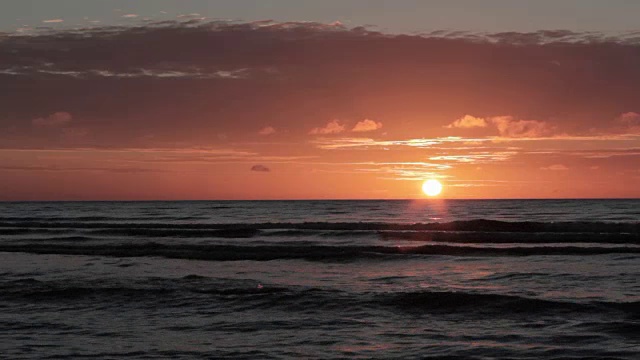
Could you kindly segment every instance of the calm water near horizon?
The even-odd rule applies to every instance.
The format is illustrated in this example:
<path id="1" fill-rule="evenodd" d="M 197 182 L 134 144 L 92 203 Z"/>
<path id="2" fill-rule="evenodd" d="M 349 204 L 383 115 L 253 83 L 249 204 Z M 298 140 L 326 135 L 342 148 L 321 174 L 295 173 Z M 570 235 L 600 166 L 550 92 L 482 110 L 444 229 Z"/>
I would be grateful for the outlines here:
<path id="1" fill-rule="evenodd" d="M 638 359 L 640 355 L 640 208 L 640 200 L 428 200 L 68 202 L 3 202 L 0 210 L 0 358 L 21 359 L 72 358 L 185 358 L 426 358 L 430 357 L 539 359 L 582 358 Z"/>

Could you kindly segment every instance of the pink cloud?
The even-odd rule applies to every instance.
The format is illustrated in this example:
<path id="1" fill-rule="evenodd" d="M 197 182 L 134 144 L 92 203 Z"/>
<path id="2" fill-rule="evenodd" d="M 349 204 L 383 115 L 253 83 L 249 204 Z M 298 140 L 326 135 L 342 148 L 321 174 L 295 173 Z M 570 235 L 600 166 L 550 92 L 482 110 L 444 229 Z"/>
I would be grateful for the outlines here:
<path id="1" fill-rule="evenodd" d="M 69 124 L 72 120 L 72 115 L 67 112 L 56 112 L 46 117 L 33 119 L 32 122 L 33 125 L 39 127 L 54 127 L 61 126 Z"/>
<path id="2" fill-rule="evenodd" d="M 446 126 L 446 128 L 470 128 L 483 127 L 487 127 L 487 121 L 483 118 L 475 117 L 471 115 L 466 115 L 461 118 Z"/>
<path id="3" fill-rule="evenodd" d="M 514 138 L 531 138 L 547 136 L 552 132 L 552 127 L 544 121 L 530 120 L 516 120 L 511 116 L 499 116 L 491 118 L 491 122 L 495 125 L 499 132 L 500 136 Z"/>
<path id="4" fill-rule="evenodd" d="M 81 142 L 87 140 L 90 133 L 89 130 L 82 128 L 67 128 L 62 130 L 62 134 L 61 134 L 63 139 L 68 142 Z"/>
<path id="5" fill-rule="evenodd" d="M 553 129 L 550 125 L 543 121 L 531 120 L 517 120 L 512 116 L 496 116 L 487 119 L 470 115 L 465 116 L 444 127 L 447 128 L 462 128 L 466 129 L 473 128 L 484 128 L 490 125 L 495 126 L 501 136 L 511 138 L 528 138 L 541 137 L 550 135 Z"/>
<path id="6" fill-rule="evenodd" d="M 562 164 L 555 164 L 553 165 L 549 165 L 551 166 L 541 168 L 542 170 L 559 171 L 565 171 L 570 169 L 566 166 Z"/>
<path id="7" fill-rule="evenodd" d="M 49 20 L 44 20 L 41 22 L 46 23 L 61 23 L 65 21 L 62 19 L 47 19 Z"/>
<path id="8" fill-rule="evenodd" d="M 325 125 L 327 126 L 315 128 L 310 131 L 309 134 L 314 135 L 322 135 L 337 134 L 345 131 L 345 126 L 341 124 L 340 124 L 339 120 L 335 119 L 335 120 L 330 121 Z"/>
<path id="9" fill-rule="evenodd" d="M 379 129 L 382 128 L 383 124 L 381 122 L 377 122 L 373 120 L 368 119 L 364 119 L 356 124 L 352 130 L 354 132 L 365 132 L 374 131 Z"/>
<path id="10" fill-rule="evenodd" d="M 259 131 L 258 134 L 261 135 L 265 136 L 273 134 L 277 132 L 275 128 L 271 126 L 266 126 Z"/>
<path id="11" fill-rule="evenodd" d="M 640 123 L 640 114 L 636 112 L 625 112 L 627 113 L 623 113 L 620 117 L 620 120 L 625 123 L 637 124 Z"/>
<path id="12" fill-rule="evenodd" d="M 626 127 L 625 131 L 632 133 L 640 133 L 640 114 L 636 112 L 626 112 L 619 117 L 619 121 Z"/>

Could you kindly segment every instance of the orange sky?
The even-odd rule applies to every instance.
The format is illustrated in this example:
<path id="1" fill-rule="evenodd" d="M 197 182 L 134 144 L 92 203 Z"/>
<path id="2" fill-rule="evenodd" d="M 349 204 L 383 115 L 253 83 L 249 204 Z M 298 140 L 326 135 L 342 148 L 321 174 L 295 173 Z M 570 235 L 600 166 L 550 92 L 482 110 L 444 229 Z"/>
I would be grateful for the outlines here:
<path id="1" fill-rule="evenodd" d="M 559 31 L 534 33 L 391 35 L 358 28 L 310 23 L 208 23 L 172 22 L 144 26 L 41 33 L 0 37 L 0 135 L 0 200 L 239 199 L 415 198 L 423 196 L 419 187 L 426 178 L 438 178 L 445 186 L 442 198 L 561 198 L 640 197 L 640 55 L 638 40 Z"/>

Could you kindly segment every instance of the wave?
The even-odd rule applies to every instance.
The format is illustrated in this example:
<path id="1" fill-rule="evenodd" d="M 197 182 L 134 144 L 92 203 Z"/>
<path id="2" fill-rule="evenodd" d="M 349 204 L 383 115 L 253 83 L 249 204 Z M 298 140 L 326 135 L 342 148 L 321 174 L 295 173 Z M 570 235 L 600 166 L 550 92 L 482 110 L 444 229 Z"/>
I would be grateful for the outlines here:
<path id="1" fill-rule="evenodd" d="M 77 243 L 86 242 L 99 241 L 100 239 L 95 237 L 81 236 L 80 235 L 76 236 L 63 236 L 51 237 L 40 239 L 35 240 L 36 242 L 56 243 L 59 242 L 67 242 L 76 244 Z M 10 242 L 25 244 L 24 245 L 31 244 L 35 241 L 32 239 L 15 239 Z M 30 245 L 28 246 L 34 246 Z"/>
<path id="2" fill-rule="evenodd" d="M 160 303 L 165 302 L 171 302 L 178 298 L 186 299 L 196 297 L 202 297 L 211 300 L 217 297 L 222 300 L 241 299 L 245 301 L 257 296 L 262 297 L 293 292 L 287 288 L 275 286 L 264 287 L 253 281 L 241 281 L 225 279 L 214 279 L 197 276 L 189 276 L 179 279 L 152 279 L 147 282 L 131 283 L 115 283 L 96 281 L 89 283 L 67 283 L 59 281 L 41 281 L 31 278 L 1 282 L 0 287 L 0 301 L 15 301 L 26 300 L 30 302 L 45 302 L 50 303 L 64 301 L 77 301 L 83 300 L 112 302 L 117 299 L 127 303 L 134 303 L 151 301 Z"/>
<path id="3" fill-rule="evenodd" d="M 632 233 L 594 233 L 585 232 L 581 233 L 567 232 L 541 232 L 537 233 L 521 232 L 480 232 L 406 231 L 380 231 L 378 233 L 382 239 L 389 240 L 397 240 L 423 242 L 475 243 L 479 244 L 488 243 L 517 243 L 540 244 L 563 243 L 598 243 L 621 244 L 631 244 L 640 245 L 640 234 Z"/>
<path id="4" fill-rule="evenodd" d="M 640 234 L 640 223 L 579 222 L 512 222 L 480 219 L 465 221 L 457 221 L 442 223 L 415 223 L 411 224 L 395 223 L 361 222 L 321 222 L 279 223 L 228 223 L 219 224 L 197 223 L 140 223 L 67 221 L 50 221 L 39 218 L 23 218 L 26 220 L 6 220 L 12 218 L 0 218 L 0 228 L 14 227 L 45 228 L 88 228 L 131 229 L 172 229 L 195 230 L 240 229 L 273 230 L 321 230 L 344 231 L 436 231 L 445 232 L 449 231 L 527 233 L 598 233 L 621 234 Z M 156 217 L 152 217 L 148 220 L 159 219 Z"/>
<path id="5" fill-rule="evenodd" d="M 261 285 L 257 281 L 207 278 L 198 276 L 190 276 L 177 279 L 158 279 L 143 283 L 102 283 L 96 280 L 90 284 L 72 284 L 56 281 L 41 281 L 30 279 L 1 282 L 0 300 L 15 301 L 27 300 L 31 302 L 45 301 L 49 303 L 88 300 L 88 305 L 98 301 L 117 304 L 117 300 L 144 306 L 149 302 L 160 303 L 170 306 L 177 301 L 193 301 L 210 305 L 233 302 L 238 306 L 253 308 L 259 307 L 266 308 L 280 307 L 290 309 L 313 311 L 331 310 L 346 311 L 385 308 L 402 312 L 431 314 L 438 313 L 488 315 L 514 315 L 559 312 L 586 312 L 598 314 L 605 312 L 618 312 L 634 318 L 640 314 L 640 302 L 612 302 L 600 301 L 582 302 L 524 297 L 515 295 L 421 290 L 401 292 L 348 292 L 337 290 L 265 284 Z M 593 326 L 607 326 L 596 322 Z M 627 326 L 632 330 L 638 326 Z"/>
<path id="6" fill-rule="evenodd" d="M 351 230 L 308 230 L 304 229 L 276 230 L 265 230 L 254 228 L 193 229 L 139 228 L 132 228 L 75 229 L 71 228 L 0 228 L 0 235 L 14 236 L 19 235 L 64 235 L 77 234 L 89 237 L 112 237 L 181 238 L 250 238 L 258 236 L 263 237 L 297 238 L 304 237 L 327 238 L 354 238 L 365 237 L 393 241 L 431 242 L 469 244 L 507 244 L 511 243 L 532 244 L 551 244 L 560 243 L 569 244 L 588 243 L 640 245 L 640 234 L 620 233 L 568 233 L 480 232 L 458 231 L 403 231 Z M 43 240 L 50 240 L 43 236 Z"/>
<path id="7" fill-rule="evenodd" d="M 26 217 L 0 217 L 0 222 L 19 223 L 36 223 L 44 221 L 54 223 L 67 222 L 71 222 L 75 221 L 80 222 L 101 221 L 141 221 L 174 220 L 204 220 L 208 217 L 196 216 L 181 216 L 159 215 L 154 214 L 149 216 L 132 216 L 128 217 L 112 216 L 46 216 L 46 218 L 34 216 Z"/>
<path id="8" fill-rule="evenodd" d="M 497 309 L 506 310 L 512 313 L 534 313 L 556 311 L 595 311 L 606 309 L 615 310 L 632 314 L 638 314 L 640 307 L 640 302 L 607 302 L 601 301 L 580 303 L 576 302 L 554 300 L 522 297 L 513 295 L 456 292 L 441 292 L 419 291 L 391 295 L 387 301 L 391 304 L 405 310 L 415 311 L 434 310 L 444 311 L 451 310 L 460 311 L 465 309 L 475 312 L 492 312 Z"/>
<path id="9" fill-rule="evenodd" d="M 264 231 L 259 235 L 267 237 L 295 237 L 304 236 L 325 237 L 329 238 L 342 237 L 348 237 L 371 236 L 372 234 L 377 235 L 379 231 L 351 230 L 306 230 L 272 230 Z"/>
<path id="10" fill-rule="evenodd" d="M 36 228 L 0 228 L 0 235 L 13 235 L 36 234 L 65 234 L 70 231 L 67 229 L 58 229 Z"/>
<path id="11" fill-rule="evenodd" d="M 139 228 L 127 228 L 123 229 L 102 229 L 89 231 L 90 234 L 100 235 L 131 236 L 158 237 L 176 237 L 199 238 L 213 237 L 224 238 L 249 238 L 258 235 L 261 231 L 255 228 L 236 228 L 222 229 L 200 230 L 163 229 Z"/>
<path id="12" fill-rule="evenodd" d="M 26 244 L 0 244 L 0 252 L 20 252 L 38 254 L 80 255 L 118 257 L 158 257 L 193 260 L 220 261 L 235 261 L 244 260 L 263 261 L 297 259 L 312 261 L 351 261 L 360 259 L 383 258 L 396 259 L 401 256 L 419 256 L 430 255 L 453 256 L 579 256 L 614 254 L 640 254 L 640 247 L 578 247 L 574 246 L 508 247 L 494 248 L 467 246 L 429 245 L 408 247 L 392 246 L 333 246 L 304 244 L 306 245 L 258 245 L 252 246 L 232 245 L 164 244 L 152 242 L 140 244 L 120 244 L 98 245 L 44 243 L 40 241 Z"/>

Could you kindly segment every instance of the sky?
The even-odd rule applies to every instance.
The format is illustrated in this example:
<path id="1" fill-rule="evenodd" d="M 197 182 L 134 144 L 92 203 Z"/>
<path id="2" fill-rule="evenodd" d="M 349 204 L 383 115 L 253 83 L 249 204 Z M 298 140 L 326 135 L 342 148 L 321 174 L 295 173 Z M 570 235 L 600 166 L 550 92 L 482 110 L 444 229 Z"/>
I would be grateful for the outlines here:
<path id="1" fill-rule="evenodd" d="M 6 0 L 0 18 L 0 200 L 166 200 L 189 199 L 373 199 L 425 197 L 420 188 L 426 179 L 437 179 L 445 186 L 441 198 L 640 198 L 640 34 L 634 24 L 640 1 L 321 1 L 48 1 Z"/>

